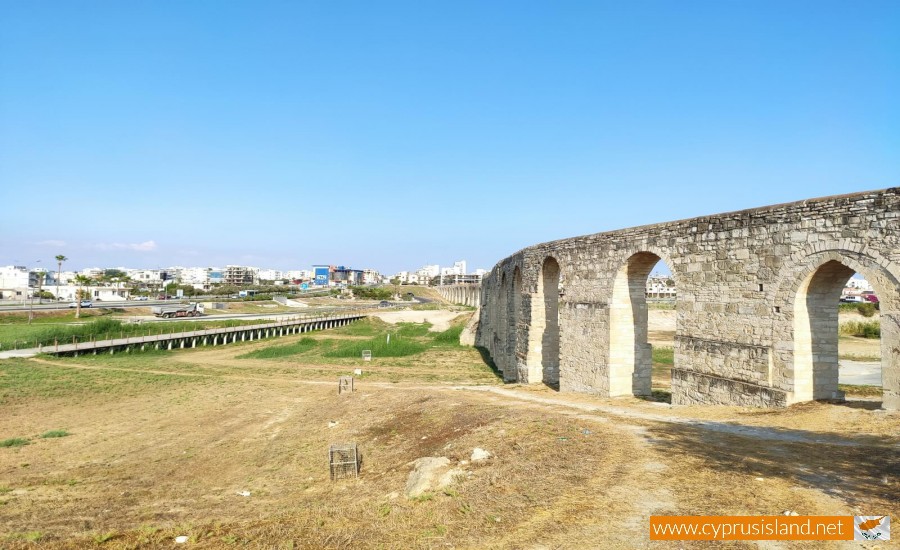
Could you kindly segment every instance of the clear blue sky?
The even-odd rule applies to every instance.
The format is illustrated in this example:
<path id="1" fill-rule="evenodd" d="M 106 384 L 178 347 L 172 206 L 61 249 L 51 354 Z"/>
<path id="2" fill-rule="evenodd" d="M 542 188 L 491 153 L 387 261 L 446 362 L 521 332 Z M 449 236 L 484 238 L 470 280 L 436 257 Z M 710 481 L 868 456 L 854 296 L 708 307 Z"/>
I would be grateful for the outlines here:
<path id="1" fill-rule="evenodd" d="M 52 265 L 56 253 L 70 257 L 67 267 L 249 264 L 290 270 L 324 262 L 375 268 L 387 273 L 466 258 L 470 267 L 486 267 L 524 246 L 559 238 L 807 198 L 900 185 L 900 2 L 890 1 L 442 2 L 0 1 L 0 264 Z"/>

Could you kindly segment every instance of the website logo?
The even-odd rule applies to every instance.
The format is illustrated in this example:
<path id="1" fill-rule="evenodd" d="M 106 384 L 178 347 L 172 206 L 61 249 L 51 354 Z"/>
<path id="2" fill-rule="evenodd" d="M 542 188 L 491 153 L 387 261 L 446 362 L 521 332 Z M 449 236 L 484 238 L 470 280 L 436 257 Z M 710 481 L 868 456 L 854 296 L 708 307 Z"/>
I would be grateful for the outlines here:
<path id="1" fill-rule="evenodd" d="M 890 540 L 890 516 L 854 516 L 854 540 L 859 541 Z"/>

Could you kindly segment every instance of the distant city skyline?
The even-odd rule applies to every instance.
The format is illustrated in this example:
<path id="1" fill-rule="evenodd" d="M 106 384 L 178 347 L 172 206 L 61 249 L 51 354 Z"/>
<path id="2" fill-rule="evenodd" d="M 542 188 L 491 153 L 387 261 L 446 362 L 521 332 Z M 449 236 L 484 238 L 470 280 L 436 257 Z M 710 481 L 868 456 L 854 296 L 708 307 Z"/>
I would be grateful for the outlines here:
<path id="1" fill-rule="evenodd" d="M 1 2 L 0 16 L 0 265 L 55 266 L 54 255 L 70 257 L 64 268 L 256 265 L 282 270 L 335 261 L 391 273 L 458 257 L 484 269 L 526 246 L 562 238 L 824 196 L 900 186 L 900 2 L 760 2 L 519 3 L 332 3 L 236 2 L 129 3 Z"/>

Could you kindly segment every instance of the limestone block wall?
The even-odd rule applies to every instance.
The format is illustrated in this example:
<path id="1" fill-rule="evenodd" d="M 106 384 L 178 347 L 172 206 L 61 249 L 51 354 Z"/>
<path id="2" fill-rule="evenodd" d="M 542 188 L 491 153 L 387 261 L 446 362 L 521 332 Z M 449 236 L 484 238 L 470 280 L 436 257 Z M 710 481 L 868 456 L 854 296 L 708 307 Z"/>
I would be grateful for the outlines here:
<path id="1" fill-rule="evenodd" d="M 563 390 L 610 396 L 649 393 L 651 349 L 647 341 L 647 312 L 643 289 L 649 271 L 661 257 L 672 270 L 677 289 L 675 355 L 673 403 L 716 403 L 776 406 L 833 396 L 837 390 L 837 306 L 841 288 L 853 272 L 860 272 L 871 282 L 881 301 L 884 407 L 900 409 L 900 188 L 816 199 L 559 240 L 528 247 L 500 261 L 485 278 L 480 289 L 480 320 L 475 343 L 486 348 L 508 381 L 556 384 Z"/>
<path id="2" fill-rule="evenodd" d="M 458 284 L 456 285 L 445 285 L 436 287 L 441 296 L 452 303 L 457 304 L 475 307 L 479 307 L 481 295 L 481 284 Z"/>

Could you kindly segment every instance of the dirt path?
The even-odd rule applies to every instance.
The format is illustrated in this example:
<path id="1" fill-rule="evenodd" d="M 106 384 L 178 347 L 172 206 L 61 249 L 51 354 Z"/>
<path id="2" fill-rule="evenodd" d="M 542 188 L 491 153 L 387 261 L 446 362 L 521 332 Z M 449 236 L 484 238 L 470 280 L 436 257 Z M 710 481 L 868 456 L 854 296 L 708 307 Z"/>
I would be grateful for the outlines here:
<path id="1" fill-rule="evenodd" d="M 370 315 L 392 324 L 404 322 L 411 323 L 419 323 L 424 322 L 431 323 L 430 331 L 439 332 L 449 329 L 453 320 L 463 314 L 455 311 L 441 310 L 408 310 L 406 311 L 391 311 L 370 313 Z"/>
<path id="2" fill-rule="evenodd" d="M 366 381 L 365 386 L 390 391 L 460 391 L 491 394 L 504 397 L 503 401 L 493 400 L 506 406 L 516 407 L 525 402 L 547 406 L 558 412 L 564 409 L 617 417 L 617 423 L 622 424 L 622 419 L 691 426 L 698 429 L 753 439 L 797 443 L 822 444 L 841 446 L 859 446 L 864 444 L 857 440 L 834 434 L 809 435 L 805 431 L 742 425 L 733 419 L 729 421 L 714 421 L 668 414 L 646 412 L 632 408 L 607 404 L 574 402 L 566 397 L 553 397 L 533 395 L 527 391 L 490 386 L 447 384 L 431 384 L 389 383 Z M 131 369 L 79 364 L 69 361 L 64 363 L 35 358 L 34 362 L 60 367 L 102 371 L 109 370 L 113 371 L 176 376 L 214 378 L 237 381 L 248 381 L 295 385 L 335 386 L 334 381 L 306 380 L 268 376 L 259 377 L 228 374 L 210 374 L 172 371 L 153 369 Z M 884 412 L 887 417 L 900 417 L 897 412 Z M 888 445 L 900 450 L 900 441 Z M 204 362 L 215 363 L 208 355 Z M 347 370 L 346 366 L 335 366 L 340 370 Z M 683 412 L 689 412 L 688 408 L 682 408 Z M 585 415 L 584 419 L 596 419 Z"/>

